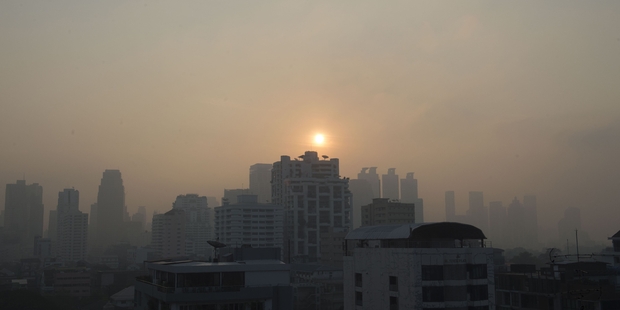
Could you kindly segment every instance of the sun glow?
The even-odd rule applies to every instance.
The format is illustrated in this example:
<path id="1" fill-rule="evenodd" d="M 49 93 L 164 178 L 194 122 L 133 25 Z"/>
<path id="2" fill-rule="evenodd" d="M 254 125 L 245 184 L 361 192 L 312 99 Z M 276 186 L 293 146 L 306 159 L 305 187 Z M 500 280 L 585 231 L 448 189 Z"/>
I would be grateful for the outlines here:
<path id="1" fill-rule="evenodd" d="M 323 135 L 321 134 L 316 134 L 314 137 L 314 143 L 318 145 L 322 145 L 324 143 L 325 139 Z"/>

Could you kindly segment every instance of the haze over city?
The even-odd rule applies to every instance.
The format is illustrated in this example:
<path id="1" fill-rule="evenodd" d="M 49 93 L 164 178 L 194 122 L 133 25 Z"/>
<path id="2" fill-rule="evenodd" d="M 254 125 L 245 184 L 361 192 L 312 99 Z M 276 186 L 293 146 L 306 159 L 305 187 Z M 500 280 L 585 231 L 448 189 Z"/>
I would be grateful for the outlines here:
<path id="1" fill-rule="evenodd" d="M 299 156 L 309 149 L 340 159 L 341 176 L 354 178 L 362 167 L 377 166 L 381 175 L 394 166 L 402 177 L 412 170 L 418 179 L 426 221 L 444 221 L 444 191 L 455 190 L 458 214 L 466 212 L 468 191 L 484 191 L 485 203 L 533 194 L 538 198 L 538 222 L 544 232 L 557 233 L 557 223 L 567 207 L 580 207 L 584 230 L 599 244 L 618 230 L 620 172 L 620 3 L 613 1 L 481 2 L 303 2 L 226 2 L 204 1 L 164 2 L 87 2 L 65 1 L 43 2 L 3 1 L 0 5 L 0 39 L 4 48 L 0 60 L 0 184 L 7 184 L 22 179 L 42 185 L 47 226 L 48 211 L 55 208 L 59 191 L 73 186 L 81 192 L 80 210 L 89 212 L 105 169 L 121 170 L 129 214 L 146 205 L 148 214 L 169 210 L 177 195 L 191 193 L 222 198 L 224 188 L 247 188 L 249 165 L 279 161 L 281 155 Z M 313 145 L 312 138 L 319 132 L 325 136 L 324 145 Z"/>

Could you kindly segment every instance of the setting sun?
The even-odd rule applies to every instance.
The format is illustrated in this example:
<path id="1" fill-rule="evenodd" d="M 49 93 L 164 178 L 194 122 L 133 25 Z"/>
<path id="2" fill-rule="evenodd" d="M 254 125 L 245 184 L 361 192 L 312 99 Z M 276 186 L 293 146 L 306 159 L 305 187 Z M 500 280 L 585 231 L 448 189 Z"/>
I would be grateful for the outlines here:
<path id="1" fill-rule="evenodd" d="M 324 136 L 321 134 L 316 134 L 314 138 L 314 142 L 319 145 L 323 144 L 325 139 L 324 140 Z"/>

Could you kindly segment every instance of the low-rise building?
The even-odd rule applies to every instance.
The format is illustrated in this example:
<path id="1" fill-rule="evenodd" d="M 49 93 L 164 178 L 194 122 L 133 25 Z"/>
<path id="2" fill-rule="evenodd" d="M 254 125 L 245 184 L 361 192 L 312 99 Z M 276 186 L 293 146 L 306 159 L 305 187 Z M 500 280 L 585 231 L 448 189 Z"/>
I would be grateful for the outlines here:
<path id="1" fill-rule="evenodd" d="M 178 310 L 201 309 L 263 309 L 267 310 L 292 309 L 292 288 L 290 284 L 290 266 L 285 264 L 278 260 L 256 260 L 212 263 L 207 262 L 163 260 L 145 263 L 149 276 L 138 277 L 135 286 L 135 295 L 136 309 L 173 309 Z"/>
<path id="2" fill-rule="evenodd" d="M 345 238 L 346 253 L 344 259 L 344 309 L 451 309 L 495 309 L 494 262 L 493 248 L 485 248 L 484 241 L 485 237 L 481 230 L 471 225 L 456 223 L 445 222 L 361 227 L 352 231 Z"/>

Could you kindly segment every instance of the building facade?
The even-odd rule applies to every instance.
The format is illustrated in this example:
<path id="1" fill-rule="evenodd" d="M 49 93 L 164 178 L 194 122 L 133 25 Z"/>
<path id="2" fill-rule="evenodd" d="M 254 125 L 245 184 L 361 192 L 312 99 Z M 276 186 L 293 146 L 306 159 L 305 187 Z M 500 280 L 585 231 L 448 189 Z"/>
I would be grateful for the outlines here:
<path id="1" fill-rule="evenodd" d="M 152 229 L 152 245 L 158 255 L 165 258 L 184 256 L 186 255 L 186 218 L 185 211 L 181 209 L 173 209 L 163 214 L 157 214 L 153 216 Z"/>
<path id="2" fill-rule="evenodd" d="M 36 183 L 26 185 L 26 180 L 19 180 L 14 184 L 6 184 L 5 201 L 4 231 L 8 234 L 16 237 L 19 241 L 23 250 L 22 255 L 32 255 L 34 240 L 36 236 L 43 237 L 43 227 L 44 207 L 42 201 L 42 186 Z"/>
<path id="3" fill-rule="evenodd" d="M 238 246 L 247 245 L 255 248 L 274 247 L 283 248 L 283 217 L 284 209 L 282 206 L 265 203 L 258 203 L 258 195 L 241 195 L 237 197 L 237 203 L 231 204 L 226 203 L 222 206 L 215 208 L 215 227 L 217 240 L 229 246 Z"/>
<path id="4" fill-rule="evenodd" d="M 374 226 L 362 227 L 350 232 L 345 239 L 347 252 L 344 258 L 344 310 L 363 309 L 495 309 L 494 262 L 493 249 L 484 247 L 484 235 L 481 230 L 473 226 L 459 223 L 433 223 Z"/>
<path id="5" fill-rule="evenodd" d="M 56 223 L 57 229 L 56 235 L 57 241 L 56 240 L 57 256 L 64 262 L 74 262 L 86 259 L 88 239 L 88 214 L 82 213 L 79 209 L 79 191 L 72 189 L 65 189 L 58 194 L 58 203 L 56 213 L 57 219 Z"/>
<path id="6" fill-rule="evenodd" d="M 185 239 L 187 243 L 186 252 L 187 255 L 195 255 L 199 257 L 207 258 L 212 256 L 212 248 L 208 243 L 209 240 L 213 240 L 213 227 L 211 224 L 212 210 L 208 205 L 206 196 L 200 196 L 196 194 L 189 194 L 185 195 L 178 195 L 173 205 L 173 209 L 183 210 L 185 213 Z"/>
<path id="7" fill-rule="evenodd" d="M 349 229 L 351 225 L 351 194 L 348 187 L 348 180 L 339 176 L 339 160 L 335 158 L 328 159 L 324 154 L 322 161 L 318 156 L 318 152 L 308 151 L 304 154 L 292 160 L 289 156 L 281 156 L 281 160 L 273 164 L 272 175 L 272 203 L 284 206 L 284 259 L 289 262 L 294 260 L 309 261 L 317 261 L 320 257 L 320 234 L 328 231 L 329 227 Z"/>
<path id="8" fill-rule="evenodd" d="M 410 172 L 406 174 L 406 178 L 400 180 L 400 195 L 401 193 L 400 201 L 404 203 L 411 203 L 415 204 L 415 217 L 416 223 L 420 223 L 424 222 L 424 212 L 423 199 L 420 198 L 418 194 L 418 180 L 414 178 L 414 172 Z"/>
<path id="9" fill-rule="evenodd" d="M 388 199 L 389 198 L 375 198 L 371 204 L 362 207 L 362 226 L 383 225 L 388 225 L 410 223 L 416 222 L 416 206 L 412 203 L 404 203 Z"/>
<path id="10" fill-rule="evenodd" d="M 271 201 L 271 174 L 272 164 L 267 164 L 258 163 L 250 166 L 249 177 L 249 187 L 250 193 L 258 196 L 258 202 L 262 203 L 266 203 Z"/>
<path id="11" fill-rule="evenodd" d="M 135 286 L 135 309 L 170 309 L 179 310 L 202 309 L 228 309 L 251 310 L 255 309 L 274 310 L 286 310 L 293 309 L 292 290 L 290 283 L 290 266 L 276 260 L 260 260 L 256 261 L 232 262 L 222 262 L 216 263 L 185 261 L 165 261 L 145 263 L 149 276 L 138 277 Z"/>

